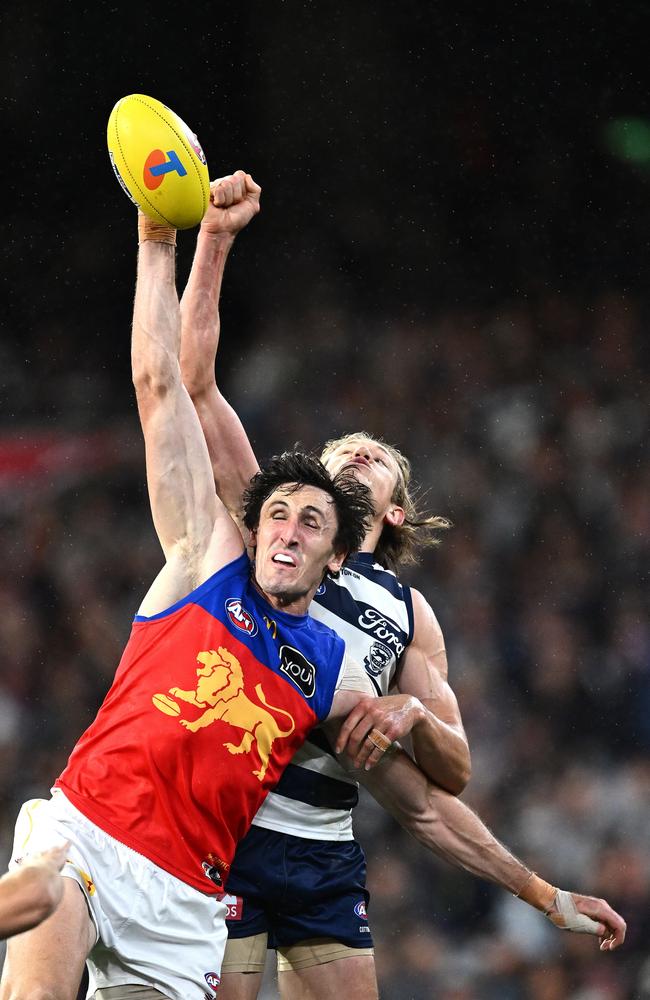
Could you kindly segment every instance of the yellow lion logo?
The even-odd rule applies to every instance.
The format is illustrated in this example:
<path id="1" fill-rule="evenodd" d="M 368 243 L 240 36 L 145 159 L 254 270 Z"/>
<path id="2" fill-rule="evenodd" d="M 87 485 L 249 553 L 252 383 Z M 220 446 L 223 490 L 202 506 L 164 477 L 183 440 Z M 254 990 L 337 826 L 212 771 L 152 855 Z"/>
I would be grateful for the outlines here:
<path id="1" fill-rule="evenodd" d="M 222 721 L 245 731 L 240 745 L 228 742 L 222 744 L 232 754 L 250 753 L 255 743 L 262 767 L 252 772 L 261 782 L 266 774 L 271 749 L 275 739 L 289 736 L 296 729 L 293 717 L 282 709 L 269 705 L 265 698 L 261 684 L 256 684 L 255 691 L 263 706 L 254 704 L 245 693 L 242 668 L 237 658 L 224 647 L 219 647 L 218 651 L 211 650 L 200 652 L 197 657 L 197 684 L 195 690 L 182 690 L 176 687 L 169 688 L 169 694 L 182 701 L 205 710 L 194 722 L 180 717 L 179 723 L 193 733 L 217 721 Z M 151 698 L 156 708 L 168 715 L 179 716 L 182 710 L 177 702 L 165 694 L 158 693 Z M 290 725 L 287 730 L 282 730 L 267 708 L 288 718 Z"/>

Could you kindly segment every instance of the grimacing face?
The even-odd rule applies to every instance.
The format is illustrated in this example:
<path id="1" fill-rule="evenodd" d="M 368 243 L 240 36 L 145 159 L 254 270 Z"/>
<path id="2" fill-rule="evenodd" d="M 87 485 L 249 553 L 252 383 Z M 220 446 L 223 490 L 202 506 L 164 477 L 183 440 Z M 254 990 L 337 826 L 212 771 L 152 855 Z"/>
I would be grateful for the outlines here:
<path id="1" fill-rule="evenodd" d="M 342 441 L 327 457 L 325 464 L 330 475 L 334 476 L 342 470 L 348 471 L 371 489 L 376 517 L 382 517 L 390 507 L 399 477 L 399 469 L 396 461 L 389 451 L 380 444 L 364 437 L 360 437 Z"/>
<path id="2" fill-rule="evenodd" d="M 334 542 L 338 529 L 336 510 L 332 498 L 324 491 L 314 486 L 302 486 L 293 492 L 279 486 L 263 503 L 260 513 L 259 524 L 253 535 L 255 547 L 255 581 L 273 605 L 297 613 L 304 613 L 326 570 L 338 571 L 346 553 L 335 553 Z"/>

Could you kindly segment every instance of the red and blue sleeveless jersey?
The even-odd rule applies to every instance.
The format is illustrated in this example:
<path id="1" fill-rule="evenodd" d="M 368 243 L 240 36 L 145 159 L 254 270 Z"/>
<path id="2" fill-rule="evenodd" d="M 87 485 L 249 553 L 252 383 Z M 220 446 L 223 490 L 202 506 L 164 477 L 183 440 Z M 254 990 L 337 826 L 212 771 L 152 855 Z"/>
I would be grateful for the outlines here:
<path id="1" fill-rule="evenodd" d="M 112 686 L 93 723 L 81 737 L 56 785 L 85 816 L 113 837 L 203 893 L 222 893 L 237 842 L 244 836 L 258 808 L 310 730 L 329 714 L 343 660 L 344 643 L 333 631 L 308 616 L 295 616 L 273 609 L 252 585 L 248 557 L 242 555 L 168 610 L 150 618 L 136 617 Z"/>

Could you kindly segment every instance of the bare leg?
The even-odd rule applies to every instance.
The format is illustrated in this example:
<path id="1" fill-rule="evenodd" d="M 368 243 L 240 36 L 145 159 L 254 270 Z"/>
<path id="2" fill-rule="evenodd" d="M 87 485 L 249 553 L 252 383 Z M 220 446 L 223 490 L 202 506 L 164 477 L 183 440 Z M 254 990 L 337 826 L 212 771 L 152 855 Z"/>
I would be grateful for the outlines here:
<path id="1" fill-rule="evenodd" d="M 283 1000 L 359 1000 L 378 1000 L 378 989 L 373 956 L 346 958 L 298 970 L 282 971 L 278 976 L 280 995 Z"/>
<path id="2" fill-rule="evenodd" d="M 76 1000 L 86 958 L 95 942 L 95 928 L 89 915 L 85 898 L 77 882 L 65 877 L 63 899 L 54 914 L 37 927 L 8 941 L 7 952 L 0 989 L 0 1000 Z"/>
<path id="3" fill-rule="evenodd" d="M 218 993 L 219 1000 L 257 1000 L 263 977 L 262 973 L 255 973 L 234 972 L 222 974 L 220 987 Z"/>

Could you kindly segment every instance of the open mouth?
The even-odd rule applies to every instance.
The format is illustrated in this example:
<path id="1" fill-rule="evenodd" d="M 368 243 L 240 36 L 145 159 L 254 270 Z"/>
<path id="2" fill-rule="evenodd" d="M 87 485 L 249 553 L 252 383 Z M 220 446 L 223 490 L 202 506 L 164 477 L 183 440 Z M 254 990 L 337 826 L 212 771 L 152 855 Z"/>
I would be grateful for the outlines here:
<path id="1" fill-rule="evenodd" d="M 295 567 L 296 563 L 292 557 L 285 553 L 280 552 L 273 555 L 272 562 L 277 565 L 284 565 L 288 566 Z"/>

